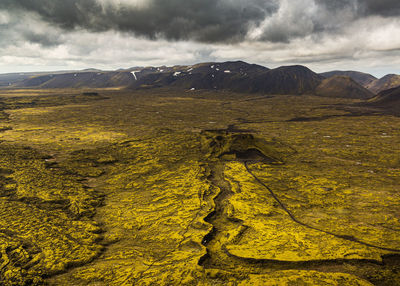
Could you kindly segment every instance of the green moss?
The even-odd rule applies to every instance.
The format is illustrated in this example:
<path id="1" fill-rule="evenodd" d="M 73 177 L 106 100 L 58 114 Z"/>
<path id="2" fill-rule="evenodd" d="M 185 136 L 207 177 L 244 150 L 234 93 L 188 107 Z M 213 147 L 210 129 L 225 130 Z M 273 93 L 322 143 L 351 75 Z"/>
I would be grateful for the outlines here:
<path id="1" fill-rule="evenodd" d="M 266 190 L 248 174 L 244 166 L 239 163 L 229 163 L 225 173 L 234 186 L 240 185 L 240 192 L 236 192 L 230 200 L 234 210 L 234 216 L 251 228 L 241 237 L 240 242 L 233 245 L 227 245 L 228 251 L 235 256 L 258 259 L 271 259 L 285 261 L 295 261 L 341 259 L 368 259 L 381 260 L 380 256 L 387 252 L 349 241 L 303 226 L 292 220 L 288 215 Z M 334 221 L 330 225 L 320 222 L 319 228 L 334 232 L 332 228 Z M 309 203 L 326 206 L 326 201 L 319 200 Z M 373 235 L 385 235 L 377 232 Z M 340 196 L 335 198 L 340 201 Z M 299 219 L 304 219 L 300 214 Z"/>
<path id="2" fill-rule="evenodd" d="M 399 284 L 397 259 L 382 258 L 381 254 L 392 253 L 306 228 L 292 221 L 265 188 L 246 171 L 242 162 L 247 162 L 252 172 L 275 192 L 286 207 L 304 223 L 364 240 L 368 243 L 393 248 L 398 248 L 398 150 L 392 147 L 399 145 L 399 118 L 383 116 L 345 117 L 350 113 L 333 104 L 347 104 L 346 100 L 325 98 L 280 96 L 269 98 L 227 93 L 200 92 L 195 95 L 174 93 L 170 91 L 144 91 L 133 94 L 123 91 L 100 91 L 109 99 L 97 100 L 97 96 L 75 91 L 59 91 L 57 95 L 42 91 L 14 91 L 20 99 L 11 94 L 0 103 L 8 108 L 2 126 L 13 128 L 0 134 L 0 176 L 1 228 L 0 284 L 103 285 L 266 285 L 271 284 L 302 285 L 367 285 L 364 279 L 383 285 Z M 246 133 L 204 132 L 200 130 L 223 129 L 234 123 L 238 129 L 254 130 Z M 367 262 L 362 259 L 385 260 L 382 265 Z M 309 117 L 311 121 L 302 121 L 300 117 Z"/>
<path id="3" fill-rule="evenodd" d="M 94 208 L 101 200 L 99 194 L 83 185 L 79 178 L 68 174 L 62 169 L 53 165 L 49 167 L 46 163 L 47 157 L 42 155 L 33 149 L 2 143 L 0 147 L 1 184 L 0 215 L 1 264 L 0 279 L 7 285 L 41 284 L 41 277 L 64 271 L 70 266 L 83 264 L 89 262 L 100 253 L 102 246 L 98 244 L 100 237 L 98 233 L 100 229 L 93 222 L 76 219 L 80 217 L 94 214 Z"/>

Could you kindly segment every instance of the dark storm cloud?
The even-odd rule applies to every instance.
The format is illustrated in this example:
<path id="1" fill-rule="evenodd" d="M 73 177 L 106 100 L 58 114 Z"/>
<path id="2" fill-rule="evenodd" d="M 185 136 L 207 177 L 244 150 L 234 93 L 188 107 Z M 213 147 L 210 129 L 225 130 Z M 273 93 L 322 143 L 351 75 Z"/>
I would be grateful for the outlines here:
<path id="1" fill-rule="evenodd" d="M 29 43 L 38 44 L 43 47 L 53 47 L 63 43 L 62 38 L 62 33 L 54 29 L 49 29 L 49 27 L 40 22 L 36 21 L 33 19 L 20 14 L 0 13 L 0 47 L 3 48 L 14 45 L 21 45 L 25 43 Z"/>
<path id="2" fill-rule="evenodd" d="M 389 16 L 399 16 L 400 14 L 400 1 L 398 0 L 359 0 L 361 7 L 367 15 L 370 14 L 374 15 Z"/>
<path id="3" fill-rule="evenodd" d="M 386 17 L 395 16 L 400 16 L 400 0 L 316 0 L 316 4 L 324 5 L 329 11 L 333 12 L 342 10 L 345 8 L 350 8 L 353 12 L 356 17 L 363 17 L 371 15 L 378 15 Z"/>
<path id="4" fill-rule="evenodd" d="M 53 34 L 39 33 L 25 31 L 22 33 L 24 39 L 32 43 L 36 43 L 39 44 L 44 47 L 51 47 L 56 46 L 62 43 L 62 42 L 59 36 Z"/>
<path id="5" fill-rule="evenodd" d="M 111 2 L 105 2 L 101 3 L 95 0 L 1 0 L 0 9 L 16 12 L 28 12 L 38 15 L 43 20 L 48 23 L 54 24 L 66 30 L 72 30 L 76 28 L 81 28 L 95 32 L 114 30 L 129 32 L 152 39 L 161 38 L 172 40 L 193 40 L 203 42 L 233 42 L 243 40 L 250 28 L 258 24 L 278 9 L 278 2 L 274 0 L 164 0 L 151 0 L 143 6 L 137 6 L 126 4 L 115 5 Z"/>

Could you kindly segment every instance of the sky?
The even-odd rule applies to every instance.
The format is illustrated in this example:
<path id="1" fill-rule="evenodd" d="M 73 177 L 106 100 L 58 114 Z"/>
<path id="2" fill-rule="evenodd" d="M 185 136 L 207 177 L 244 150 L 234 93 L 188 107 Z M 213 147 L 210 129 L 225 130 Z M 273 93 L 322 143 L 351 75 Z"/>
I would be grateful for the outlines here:
<path id="1" fill-rule="evenodd" d="M 201 62 L 239 60 L 263 65 L 270 68 L 286 65 L 305 65 L 317 72 L 333 70 L 357 70 L 371 73 L 379 77 L 389 73 L 400 74 L 400 0 L 395 0 L 0 0 L 0 73 L 36 71 L 65 70 L 92 68 L 110 70 L 137 66 L 188 65 Z"/>

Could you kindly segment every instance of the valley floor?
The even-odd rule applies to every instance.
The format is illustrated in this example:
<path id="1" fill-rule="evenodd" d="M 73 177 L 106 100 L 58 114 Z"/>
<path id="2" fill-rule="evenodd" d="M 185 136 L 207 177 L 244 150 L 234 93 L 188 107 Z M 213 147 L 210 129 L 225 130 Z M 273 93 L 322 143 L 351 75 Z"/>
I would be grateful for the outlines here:
<path id="1" fill-rule="evenodd" d="M 400 117 L 361 107 L 355 100 L 325 98 L 313 96 L 269 96 L 199 91 L 184 92 L 160 89 L 130 92 L 119 90 L 84 91 L 80 90 L 0 90 L 0 284 L 9 285 L 321 285 L 400 285 Z"/>

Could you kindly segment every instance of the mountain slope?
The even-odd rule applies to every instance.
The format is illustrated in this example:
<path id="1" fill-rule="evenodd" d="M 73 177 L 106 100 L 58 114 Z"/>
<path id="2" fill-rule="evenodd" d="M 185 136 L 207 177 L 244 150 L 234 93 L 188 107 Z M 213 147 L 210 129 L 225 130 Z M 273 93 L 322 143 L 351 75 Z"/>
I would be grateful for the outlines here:
<path id="1" fill-rule="evenodd" d="M 378 79 L 370 74 L 356 71 L 342 71 L 336 70 L 334 71 L 327 72 L 323 73 L 319 73 L 326 78 L 329 78 L 335 76 L 346 76 L 350 77 L 356 82 L 364 87 L 365 87 L 372 82 Z"/>
<path id="2" fill-rule="evenodd" d="M 31 75 L 22 73 L 11 73 L 7 74 L 0 74 L 0 86 L 11 86 L 15 84 L 16 83 L 21 82 L 31 77 Z"/>
<path id="3" fill-rule="evenodd" d="M 369 101 L 367 105 L 375 107 L 381 108 L 386 111 L 399 116 L 400 114 L 400 86 L 398 86 L 398 87 L 382 91 L 376 96 Z"/>
<path id="4" fill-rule="evenodd" d="M 133 75 L 128 72 L 81 72 L 77 73 L 53 74 L 34 76 L 29 78 L 17 84 L 18 87 L 26 87 L 49 88 L 84 88 L 82 87 L 99 88 L 125 86 L 129 85 L 134 79 Z"/>
<path id="5" fill-rule="evenodd" d="M 378 93 L 382 91 L 400 86 L 400 75 L 393 74 L 389 74 L 379 79 L 378 79 L 372 82 L 366 86 L 367 88 L 373 92 Z"/>
<path id="6" fill-rule="evenodd" d="M 298 65 L 294 66 L 284 66 L 270 70 L 264 73 L 258 74 L 254 77 L 249 79 L 249 92 L 259 92 L 269 94 L 298 94 L 313 93 L 315 89 L 323 79 L 323 77 L 315 73 L 306 67 Z M 241 89 L 237 91 L 247 91 Z"/>
<path id="7" fill-rule="evenodd" d="M 337 97 L 357 99 L 369 99 L 375 95 L 370 91 L 359 84 L 349 76 L 334 76 L 326 79 L 322 81 L 320 85 L 316 88 L 315 95 L 330 97 Z"/>
<path id="8" fill-rule="evenodd" d="M 394 104 L 400 106 L 400 86 L 398 86 L 398 87 L 382 91 L 376 96 L 370 100 L 370 103 L 373 104 L 379 105 Z"/>

